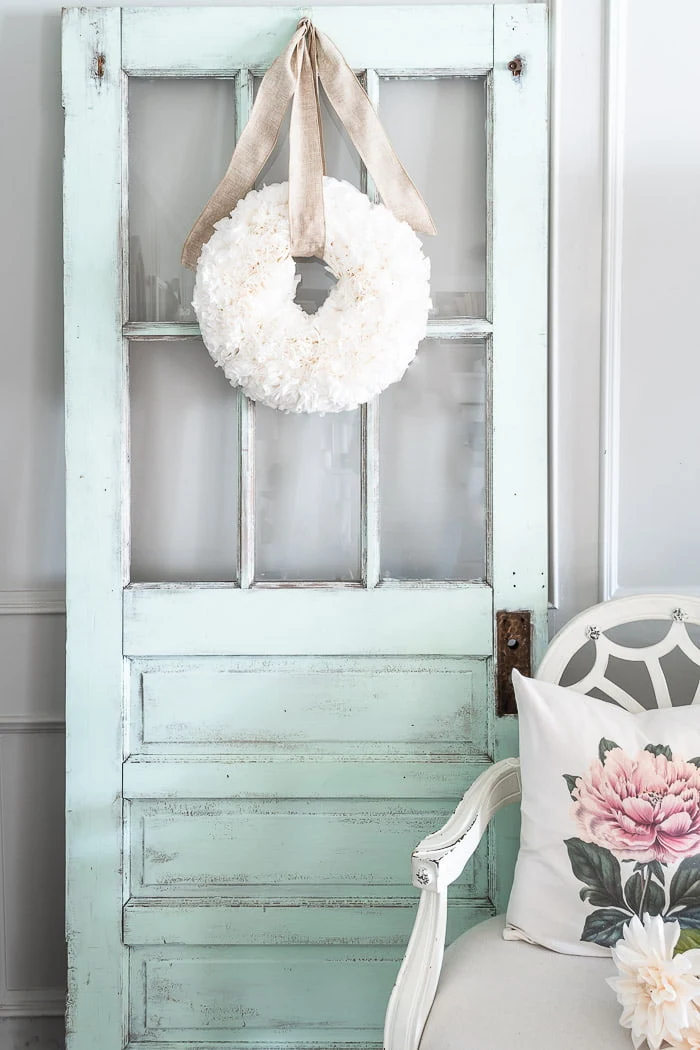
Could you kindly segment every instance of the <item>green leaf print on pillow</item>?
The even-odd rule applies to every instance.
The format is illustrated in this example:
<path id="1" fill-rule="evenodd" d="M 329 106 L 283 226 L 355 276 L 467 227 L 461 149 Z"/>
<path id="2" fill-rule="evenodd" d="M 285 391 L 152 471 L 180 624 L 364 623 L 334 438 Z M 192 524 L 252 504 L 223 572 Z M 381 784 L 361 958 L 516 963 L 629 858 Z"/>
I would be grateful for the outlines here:
<path id="1" fill-rule="evenodd" d="M 694 762 L 674 757 L 666 744 L 649 744 L 633 758 L 612 740 L 600 739 L 597 757 L 584 775 L 562 774 L 572 802 L 571 815 L 580 835 L 564 840 L 574 876 L 584 884 L 580 892 L 581 899 L 596 909 L 587 917 L 580 939 L 609 947 L 615 944 L 633 915 L 659 915 L 688 929 L 700 929 L 700 768 Z M 666 871 L 674 869 L 668 888 Z"/>

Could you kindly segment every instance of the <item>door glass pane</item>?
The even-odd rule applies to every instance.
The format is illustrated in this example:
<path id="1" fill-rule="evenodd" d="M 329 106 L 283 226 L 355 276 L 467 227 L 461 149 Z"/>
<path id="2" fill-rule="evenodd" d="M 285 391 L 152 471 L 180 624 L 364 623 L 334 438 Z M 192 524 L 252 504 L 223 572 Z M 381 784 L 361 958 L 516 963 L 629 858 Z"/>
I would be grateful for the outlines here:
<path id="1" fill-rule="evenodd" d="M 381 550 L 382 577 L 395 579 L 470 580 L 485 577 L 485 427 L 486 353 L 484 341 L 425 339 L 403 380 L 382 393 L 379 403 L 380 433 Z"/>
<path id="2" fill-rule="evenodd" d="M 351 581 L 360 579 L 360 411 L 321 415 L 286 414 L 257 404 L 256 414 L 256 579 L 286 581 Z"/>
<path id="3" fill-rule="evenodd" d="M 213 363 L 200 340 L 177 342 L 132 342 L 130 348 L 132 575 L 133 581 L 230 581 L 236 579 L 238 486 L 237 394 Z"/>
<path id="4" fill-rule="evenodd" d="M 325 416 L 285 414 L 258 404 L 256 408 L 256 557 L 255 578 L 261 581 L 351 581 L 360 579 L 360 412 L 331 414 Z M 327 174 L 361 187 L 361 161 L 325 98 L 321 97 Z M 301 260 L 297 264 L 301 279 L 295 300 L 308 312 L 314 312 L 325 299 L 334 282 L 319 260 Z M 258 187 L 288 180 L 289 148 L 289 112 L 285 119 L 276 148 L 256 183 Z"/>
<path id="5" fill-rule="evenodd" d="M 357 187 L 361 188 L 362 168 L 359 156 L 329 103 L 322 92 L 321 103 L 326 169 L 328 176 L 346 181 Z M 295 299 L 306 312 L 313 314 L 325 300 L 336 281 L 318 259 L 303 259 L 297 261 L 297 272 L 301 278 Z M 256 182 L 256 187 L 289 181 L 289 125 L 290 115 L 289 110 L 282 126 L 276 147 Z M 255 86 L 256 91 L 261 79 L 256 77 Z"/>
<path id="6" fill-rule="evenodd" d="M 129 221 L 130 243 L 129 278 L 131 320 L 189 322 L 196 320 L 191 304 L 195 273 L 180 266 L 180 255 L 185 237 L 227 168 L 235 143 L 234 81 L 213 79 L 129 78 Z"/>
<path id="7" fill-rule="evenodd" d="M 422 237 L 425 253 L 431 258 L 431 284 L 434 316 L 484 316 L 486 277 L 486 109 L 485 82 L 483 78 L 444 78 L 432 80 L 422 79 L 406 80 L 382 79 L 380 84 L 379 109 L 381 119 L 403 164 L 426 200 L 438 230 L 437 236 Z"/>

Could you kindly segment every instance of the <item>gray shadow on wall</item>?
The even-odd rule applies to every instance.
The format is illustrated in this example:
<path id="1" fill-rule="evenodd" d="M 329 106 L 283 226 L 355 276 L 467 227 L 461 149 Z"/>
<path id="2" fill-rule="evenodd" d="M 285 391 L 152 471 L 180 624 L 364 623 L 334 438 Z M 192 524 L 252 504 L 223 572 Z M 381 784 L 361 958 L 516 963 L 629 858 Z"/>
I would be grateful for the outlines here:
<path id="1" fill-rule="evenodd" d="M 0 220 L 4 234 L 0 281 L 2 314 L 0 409 L 0 483 L 4 508 L 0 516 L 0 590 L 39 590 L 61 588 L 64 576 L 63 342 L 62 335 L 62 177 L 63 128 L 60 67 L 60 12 L 57 5 L 35 10 L 17 4 L 0 12 L 0 90 L 4 99 L 1 113 Z M 3 938 L 9 996 L 17 998 L 24 990 L 50 999 L 59 994 L 65 978 L 63 922 L 63 733 L 42 731 L 10 732 L 0 736 L 1 843 L 4 850 L 2 897 L 5 903 Z M 0 696 L 2 713 L 27 718 L 61 714 L 64 677 L 64 620 L 60 616 L 0 616 Z M 0 1024 L 0 1045 L 63 1048 L 62 1017 L 50 1018 L 3 1018 Z"/>
<path id="2" fill-rule="evenodd" d="M 44 589 L 62 586 L 65 538 L 64 515 L 62 284 L 62 172 L 63 122 L 60 67 L 60 11 L 28 13 L 19 9 L 0 14 L 0 89 L 4 102 L 0 124 L 3 155 L 0 167 L 0 216 L 5 242 L 1 265 L 3 339 L 0 345 L 3 381 L 0 391 L 0 478 L 7 512 L 0 516 L 0 589 Z"/>

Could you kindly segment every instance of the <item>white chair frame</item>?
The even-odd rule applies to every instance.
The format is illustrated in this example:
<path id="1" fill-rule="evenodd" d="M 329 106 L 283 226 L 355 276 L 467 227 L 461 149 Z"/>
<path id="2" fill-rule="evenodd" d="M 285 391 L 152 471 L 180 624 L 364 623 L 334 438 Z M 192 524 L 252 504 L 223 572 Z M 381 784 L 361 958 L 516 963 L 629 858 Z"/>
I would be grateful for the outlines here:
<path id="1" fill-rule="evenodd" d="M 414 926 L 387 1010 L 384 1037 L 384 1050 L 418 1050 L 423 1030 L 436 993 L 445 947 L 448 888 L 460 875 L 476 849 L 493 815 L 506 805 L 521 801 L 520 763 L 516 757 L 499 761 L 478 777 L 463 798 L 453 815 L 441 829 L 425 838 L 412 853 L 412 884 L 422 891 Z M 590 640 L 595 644 L 595 661 L 590 671 L 571 687 L 585 694 L 596 687 L 625 709 L 635 713 L 644 709 L 635 698 L 606 677 L 610 656 L 642 663 L 647 667 L 658 707 L 671 707 L 671 698 L 660 660 L 678 647 L 699 668 L 700 652 L 689 636 L 686 624 L 700 625 L 700 597 L 646 594 L 616 599 L 596 605 L 575 617 L 552 640 L 535 676 L 542 681 L 558 683 L 574 655 Z M 605 635 L 610 629 L 643 621 L 669 621 L 669 630 L 661 641 L 645 647 L 619 645 Z M 692 702 L 700 702 L 700 685 Z"/>

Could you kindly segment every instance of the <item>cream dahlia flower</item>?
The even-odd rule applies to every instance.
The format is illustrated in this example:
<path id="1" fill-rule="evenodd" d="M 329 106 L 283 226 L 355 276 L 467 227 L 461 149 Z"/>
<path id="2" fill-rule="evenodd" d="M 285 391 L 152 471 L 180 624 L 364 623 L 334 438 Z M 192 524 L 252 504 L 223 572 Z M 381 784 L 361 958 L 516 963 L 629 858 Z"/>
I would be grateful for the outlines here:
<path id="1" fill-rule="evenodd" d="M 700 1050 L 700 1013 L 696 1009 L 692 1018 L 692 1027 L 683 1030 L 681 1040 L 670 1044 L 673 1050 Z"/>
<path id="2" fill-rule="evenodd" d="M 661 917 L 645 915 L 643 923 L 635 915 L 623 935 L 611 952 L 620 977 L 607 979 L 623 1008 L 620 1024 L 630 1029 L 635 1048 L 639 1048 L 646 1038 L 650 1050 L 660 1050 L 666 1040 L 676 1046 L 697 1048 L 698 1044 L 683 1042 L 685 1031 L 694 1029 L 697 1018 L 696 1004 L 700 1005 L 700 949 L 690 950 L 674 957 L 673 952 L 680 935 L 680 925 L 676 922 L 664 922 Z"/>

